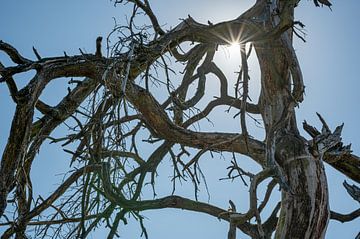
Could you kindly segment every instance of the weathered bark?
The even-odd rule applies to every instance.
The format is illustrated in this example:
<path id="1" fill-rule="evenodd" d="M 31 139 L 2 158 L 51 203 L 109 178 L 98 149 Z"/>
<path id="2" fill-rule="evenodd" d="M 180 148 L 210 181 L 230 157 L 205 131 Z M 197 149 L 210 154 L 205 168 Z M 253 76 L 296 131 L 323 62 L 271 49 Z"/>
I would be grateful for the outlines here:
<path id="1" fill-rule="evenodd" d="M 325 238 L 325 234 L 330 214 L 329 209 L 327 181 L 322 161 L 318 158 L 314 158 L 311 154 L 307 152 L 305 142 L 291 136 L 283 137 L 277 146 L 279 151 L 284 155 L 281 155 L 283 161 L 280 167 L 282 167 L 288 180 L 289 190 L 282 190 L 282 200 L 281 211 L 277 227 L 275 238 Z"/>
<path id="2" fill-rule="evenodd" d="M 128 47 L 129 52 L 116 52 L 113 57 L 105 58 L 101 52 L 101 37 L 96 39 L 96 53 L 42 59 L 34 48 L 37 61 L 29 60 L 21 56 L 12 46 L 0 41 L 0 47 L 18 66 L 5 68 L 0 62 L 0 82 L 6 82 L 16 106 L 10 134 L 0 165 L 0 218 L 4 213 L 10 191 L 16 189 L 17 214 L 13 220 L 0 225 L 9 227 L 2 237 L 9 238 L 15 234 L 17 238 L 24 238 L 28 225 L 63 225 L 70 222 L 78 222 L 78 229 L 71 232 L 78 237 L 85 237 L 104 219 L 109 221 L 111 229 L 109 239 L 115 236 L 118 225 L 129 211 L 139 221 L 143 229 L 141 211 L 164 208 L 177 208 L 199 212 L 229 221 L 230 225 L 229 238 L 236 238 L 236 227 L 253 238 L 270 238 L 275 229 L 275 238 L 324 238 L 330 215 L 337 220 L 348 221 L 359 216 L 358 210 L 348 215 L 330 212 L 326 177 L 323 160 L 359 183 L 360 159 L 351 153 L 350 148 L 341 143 L 341 125 L 332 133 L 319 114 L 323 127 L 321 133 L 304 122 L 304 128 L 313 138 L 308 142 L 298 131 L 294 108 L 303 100 L 304 86 L 301 71 L 292 43 L 294 20 L 294 10 L 298 0 L 258 0 L 253 7 L 234 20 L 208 25 L 198 23 L 190 16 L 169 32 L 162 30 L 147 1 L 129 0 L 148 15 L 156 33 L 154 40 L 143 43 L 142 32 L 120 40 L 121 47 Z M 244 174 L 250 178 L 250 209 L 245 213 L 236 212 L 235 204 L 230 200 L 231 209 L 227 211 L 212 205 L 173 195 L 159 199 L 143 200 L 140 196 L 147 177 L 154 187 L 157 167 L 168 154 L 172 158 L 174 171 L 173 182 L 178 178 L 185 179 L 185 172 L 194 184 L 196 199 L 199 176 L 198 160 L 207 151 L 238 153 L 250 157 L 262 167 L 263 171 L 255 175 L 243 171 L 234 158 L 228 177 L 233 179 Z M 37 206 L 32 205 L 31 166 L 42 144 L 52 131 L 70 117 L 76 121 L 73 133 L 52 142 L 65 142 L 63 146 L 77 142 L 75 151 L 64 150 L 72 154 L 72 162 L 78 160 L 84 167 L 74 172 L 50 197 Z M 241 133 L 200 132 L 188 128 L 210 114 L 214 108 L 221 105 L 239 109 Z M 236 41 L 241 44 L 241 69 L 234 96 L 229 95 L 227 78 L 213 60 L 218 45 L 228 44 Z M 41 93 L 51 80 L 61 77 L 79 77 L 88 77 L 68 93 L 60 103 L 53 107 L 39 100 Z M 246 50 L 246 43 L 253 43 L 261 70 L 261 92 L 257 104 L 248 103 L 248 86 L 249 74 Z M 32 221 L 55 203 L 76 181 L 81 188 L 77 193 L 77 205 L 81 212 L 69 210 L 69 217 L 59 208 L 51 221 Z M 149 68 L 160 60 L 166 76 L 166 85 L 169 95 L 162 105 L 149 89 Z M 203 110 L 185 120 L 186 111 L 197 105 L 205 94 L 207 74 L 213 74 L 220 82 L 220 96 L 207 104 Z M 173 90 L 169 77 L 169 69 L 164 58 L 169 52 L 179 61 L 187 64 L 180 85 Z M 137 153 L 137 134 L 142 127 L 149 131 L 149 143 L 164 140 L 146 160 Z M 264 141 L 252 138 L 247 131 L 246 120 L 247 113 L 260 115 L 264 123 L 266 136 Z M 261 212 L 266 205 L 273 189 L 278 182 L 281 187 L 281 200 L 266 221 L 262 223 Z M 35 69 L 38 73 L 23 90 L 18 92 L 13 75 Z M 257 185 L 272 176 L 263 202 L 257 206 Z M 199 43 L 186 53 L 179 53 L 177 46 L 187 41 Z M 348 191 L 356 201 L 359 197 L 359 189 L 355 186 L 346 185 Z M 185 147 L 190 147 L 199 151 L 187 162 L 182 160 L 183 155 L 192 156 Z M 93 92 L 92 105 L 83 111 L 79 110 L 84 102 Z M 189 85 L 198 80 L 198 87 L 192 97 L 188 96 Z M 135 81 L 143 72 L 146 82 L 144 88 Z M 33 122 L 35 108 L 43 114 L 42 118 Z M 126 125 L 130 129 L 124 133 L 121 125 L 130 122 L 136 122 L 136 126 Z M 87 118 L 83 121 L 76 118 L 76 112 Z M 238 97 L 239 85 L 242 85 L 242 96 Z M 257 219 L 255 226 L 248 221 L 253 218 Z M 103 89 L 102 98 L 98 98 L 99 89 Z M 176 143 L 182 148 L 175 153 Z M 233 171 L 240 173 L 232 178 Z M 130 147 L 121 144 L 130 142 Z M 133 114 L 128 113 L 129 105 Z M 328 6 L 328 2 L 318 0 Z M 280 208 L 280 217 L 276 216 Z"/>
<path id="3" fill-rule="evenodd" d="M 296 123 L 294 108 L 301 101 L 304 87 L 302 81 L 301 71 L 291 44 L 292 32 L 288 31 L 282 34 L 280 38 L 255 45 L 261 71 L 261 93 L 259 103 L 266 130 L 266 158 L 270 167 L 274 167 L 282 189 L 281 211 L 276 231 L 275 238 L 324 238 L 329 218 L 329 207 L 327 182 L 322 159 L 313 157 L 309 152 L 307 143 L 299 134 Z M 277 18 L 267 20 L 266 28 L 271 28 L 276 24 Z M 282 9 L 287 3 L 280 1 L 276 8 Z M 293 11 L 288 17 L 293 19 Z M 294 84 L 293 90 L 290 85 Z"/>
<path id="4" fill-rule="evenodd" d="M 84 81 L 84 85 L 76 88 L 73 92 L 69 93 L 57 107 L 52 108 L 44 104 L 38 100 L 43 90 L 51 80 L 64 76 L 80 76 L 98 77 L 98 71 L 90 61 L 86 62 L 82 62 L 83 55 L 69 59 L 66 57 L 62 57 L 45 60 L 39 60 L 39 62 L 26 61 L 18 62 L 19 66 L 9 70 L 3 73 L 5 80 L 12 80 L 12 74 L 32 69 L 36 69 L 37 73 L 27 86 L 18 92 L 15 86 L 13 89 L 13 98 L 17 105 L 10 132 L 10 136 L 2 157 L 0 172 L 1 183 L 0 186 L 0 214 L 2 216 L 7 205 L 7 199 L 9 192 L 15 188 L 18 202 L 18 216 L 17 221 L 12 230 L 6 232 L 3 237 L 5 238 L 9 237 L 15 232 L 17 238 L 26 238 L 25 234 L 32 202 L 32 187 L 30 177 L 30 172 L 32 163 L 41 145 L 49 134 L 75 111 L 92 90 L 88 83 L 92 83 Z M 32 124 L 35 107 L 45 110 L 43 119 L 34 124 Z M 13 51 L 11 46 L 1 42 L 2 47 L 7 47 L 8 51 Z M 96 61 L 100 59 L 88 56 Z M 101 69 L 101 63 L 97 66 Z M 66 104 L 65 109 L 62 103 Z"/>

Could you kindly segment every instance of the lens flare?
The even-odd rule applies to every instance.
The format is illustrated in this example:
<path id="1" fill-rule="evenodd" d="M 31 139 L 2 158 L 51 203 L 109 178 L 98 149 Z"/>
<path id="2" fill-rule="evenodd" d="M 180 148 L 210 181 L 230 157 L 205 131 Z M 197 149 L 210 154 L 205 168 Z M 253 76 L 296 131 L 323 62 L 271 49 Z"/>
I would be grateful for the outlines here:
<path id="1" fill-rule="evenodd" d="M 240 54 L 240 43 L 236 42 L 232 42 L 231 44 L 227 46 L 228 50 L 230 54 Z"/>

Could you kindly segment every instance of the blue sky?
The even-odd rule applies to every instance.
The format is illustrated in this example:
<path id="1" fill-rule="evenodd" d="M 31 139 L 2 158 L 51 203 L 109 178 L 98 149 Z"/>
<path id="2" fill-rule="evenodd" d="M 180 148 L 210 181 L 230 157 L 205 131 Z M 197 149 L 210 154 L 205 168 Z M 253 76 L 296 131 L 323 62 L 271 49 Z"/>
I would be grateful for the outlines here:
<path id="1" fill-rule="evenodd" d="M 315 8 L 312 1 L 303 0 L 296 11 L 296 20 L 301 20 L 306 26 L 307 35 L 305 43 L 295 39 L 295 48 L 302 67 L 306 89 L 305 100 L 297 111 L 297 117 L 299 124 L 305 119 L 311 124 L 321 126 L 316 117 L 315 112 L 321 113 L 332 128 L 344 122 L 343 140 L 351 144 L 354 152 L 360 155 L 360 140 L 359 133 L 360 111 L 358 107 L 360 100 L 359 88 L 360 50 L 360 31 L 356 30 L 360 4 L 359 0 L 333 1 L 333 11 L 323 8 Z M 95 39 L 98 35 L 107 36 L 114 24 L 113 17 L 123 20 L 126 9 L 120 6 L 115 9 L 110 1 L 83 0 L 73 1 L 68 0 L 56 1 L 35 0 L 31 1 L 9 0 L 2 0 L 0 4 L 0 39 L 10 43 L 27 57 L 34 58 L 31 48 L 35 46 L 43 57 L 62 55 L 65 50 L 69 55 L 78 53 L 79 47 L 86 52 L 93 52 Z M 164 209 L 145 213 L 148 219 L 146 223 L 151 238 L 225 238 L 227 231 L 227 224 L 210 217 L 184 211 Z M 160 0 L 151 2 L 160 22 L 166 30 L 179 23 L 179 18 L 186 18 L 188 14 L 200 22 L 228 20 L 237 17 L 253 3 L 249 0 L 205 0 L 191 1 Z M 68 160 L 57 145 L 45 145 L 35 163 L 32 176 L 37 192 L 50 193 L 61 179 L 68 165 Z M 246 188 L 240 186 L 236 183 L 219 182 L 219 178 L 224 176 L 227 163 L 217 157 L 201 164 L 208 173 L 208 182 L 211 194 L 210 202 L 227 209 L 228 199 L 239 198 L 239 208 L 246 211 L 247 199 Z M 355 209 L 359 206 L 347 195 L 341 184 L 345 178 L 330 167 L 326 167 L 329 184 L 331 209 L 344 213 Z M 1 114 L 0 135 L 0 151 L 2 152 L 6 143 L 14 107 L 5 84 L 0 84 L 0 106 Z M 326 238 L 354 238 L 360 227 L 360 219 L 351 223 L 343 224 L 331 221 Z M 66 90 L 66 84 L 60 79 L 50 85 L 43 98 L 54 104 L 63 96 L 61 88 Z M 222 65 L 230 77 L 236 69 L 230 67 L 236 67 L 238 58 L 234 53 L 223 51 Z M 131 222 L 120 230 L 121 239 L 139 238 L 140 230 L 136 222 Z M 171 192 L 170 184 L 162 183 L 159 187 L 159 192 L 165 194 Z M 190 187 L 185 186 L 177 192 L 190 197 L 193 195 Z M 158 171 L 165 179 L 168 175 L 166 164 Z M 28 75 L 18 77 L 17 84 L 24 85 Z M 7 65 L 11 64 L 1 52 L 0 61 Z M 248 160 L 244 159 L 247 168 L 257 168 Z M 253 74 L 256 79 L 256 66 L 250 65 Z M 207 201 L 207 196 L 204 192 L 199 199 Z M 102 230 L 93 236 L 101 239 Z M 228 130 L 232 130 L 230 125 L 221 125 Z M 216 122 L 221 123 L 220 117 Z M 59 129 L 57 133 L 63 133 Z M 243 238 L 240 234 L 237 238 Z"/>

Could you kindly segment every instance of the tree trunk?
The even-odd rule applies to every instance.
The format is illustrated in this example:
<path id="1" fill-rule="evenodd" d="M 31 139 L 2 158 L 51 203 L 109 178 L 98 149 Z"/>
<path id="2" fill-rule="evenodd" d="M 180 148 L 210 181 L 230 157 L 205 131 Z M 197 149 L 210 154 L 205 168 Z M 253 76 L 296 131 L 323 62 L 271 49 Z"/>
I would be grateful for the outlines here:
<path id="1" fill-rule="evenodd" d="M 262 76 L 261 81 L 262 88 L 259 102 L 266 131 L 266 146 L 267 162 L 269 167 L 274 167 L 278 178 L 282 187 L 282 195 L 281 212 L 277 226 L 275 238 L 302 238 L 324 238 L 329 218 L 328 190 L 326 177 L 323 164 L 321 157 L 312 155 L 309 151 L 307 141 L 300 136 L 297 128 L 294 107 L 298 104 L 293 93 L 296 90 L 291 85 L 296 83 L 294 79 L 295 76 L 291 69 L 297 61 L 292 47 L 290 34 L 284 33 L 279 40 L 273 40 L 258 44 L 254 44 L 259 61 Z M 299 70 L 298 74 L 302 74 Z"/>
<path id="2" fill-rule="evenodd" d="M 41 59 L 35 51 L 38 61 L 25 60 L 12 45 L 0 41 L 0 51 L 4 51 L 17 66 L 4 68 L 0 62 L 0 83 L 5 80 L 17 106 L 8 142 L 3 153 L 0 168 L 0 216 L 4 215 L 10 192 L 14 191 L 17 207 L 12 219 L 0 226 L 9 226 L 1 238 L 25 238 L 28 226 L 43 223 L 43 227 L 50 223 L 59 224 L 57 230 L 67 223 L 79 223 L 67 236 L 83 237 L 105 219 L 112 228 L 108 238 L 113 237 L 118 226 L 128 213 L 138 220 L 144 232 L 142 211 L 166 208 L 176 208 L 199 212 L 228 221 L 230 225 L 228 238 L 235 239 L 237 227 L 250 237 L 258 239 L 271 238 L 275 229 L 275 239 L 285 239 L 324 238 L 330 216 L 334 220 L 334 215 L 342 222 L 351 220 L 359 216 L 359 210 L 347 215 L 330 213 L 327 182 L 323 163 L 323 159 L 344 174 L 359 182 L 359 157 L 351 154 L 350 146 L 344 146 L 341 141 L 341 125 L 331 133 L 324 120 L 320 117 L 324 127 L 321 133 L 304 122 L 304 128 L 313 138 L 312 142 L 305 140 L 300 134 L 296 123 L 295 108 L 302 100 L 304 88 L 301 71 L 292 43 L 293 26 L 302 24 L 293 18 L 298 0 L 257 0 L 254 6 L 234 20 L 218 23 L 200 24 L 189 16 L 173 29 L 166 32 L 162 30 L 146 1 L 129 1 L 137 8 L 141 8 L 150 18 L 157 34 L 154 39 L 148 42 L 142 32 L 119 38 L 121 49 L 129 48 L 129 53 L 124 50 L 114 51 L 108 59 L 101 55 L 101 36 L 96 40 L 96 54 L 85 54 Z M 198 164 L 200 158 L 207 151 L 229 152 L 246 155 L 262 166 L 264 170 L 256 175 L 242 172 L 237 164 L 234 156 L 227 179 L 233 179 L 244 174 L 250 178 L 250 207 L 247 213 L 238 213 L 234 203 L 230 201 L 231 209 L 227 210 L 205 203 L 173 195 L 150 200 L 141 197 L 146 181 L 150 176 L 155 195 L 155 177 L 158 165 L 170 154 L 174 169 L 173 182 L 190 178 L 197 193 L 201 171 Z M 50 141 L 62 143 L 65 151 L 72 154 L 72 162 L 87 165 L 77 170 L 46 199 L 33 206 L 31 175 L 31 166 L 40 147 L 56 128 L 71 116 L 75 122 L 70 135 Z M 219 105 L 233 107 L 240 111 L 240 121 L 241 133 L 210 132 L 194 131 L 189 128 L 209 115 Z M 235 98 L 228 93 L 229 80 L 213 60 L 217 45 L 227 45 L 235 41 L 240 43 L 241 70 L 235 88 Z M 77 83 L 57 106 L 52 107 L 39 100 L 40 95 L 50 81 L 62 77 L 89 77 Z M 248 73 L 246 43 L 254 45 L 261 72 L 261 92 L 257 104 L 247 102 L 248 96 Z M 201 112 L 185 117 L 185 112 L 198 104 L 205 94 L 206 74 L 213 74 L 220 80 L 220 96 L 209 103 Z M 151 78 L 152 67 L 163 69 L 167 79 L 166 86 L 169 94 L 167 100 L 162 105 L 149 88 L 147 78 Z M 264 141 L 249 137 L 246 126 L 246 113 L 261 115 L 265 128 L 266 136 Z M 165 58 L 170 53 L 178 61 L 186 65 L 181 83 L 175 90 L 169 76 Z M 261 212 L 266 205 L 276 184 L 280 184 L 282 198 L 266 221 L 262 223 Z M 137 132 L 145 127 L 150 135 L 142 140 L 157 147 L 147 159 L 138 154 Z M 36 76 L 19 92 L 12 75 L 36 69 Z M 47 209 L 63 196 L 76 189 L 73 199 L 60 202 L 60 211 L 46 217 Z M 262 203 L 257 205 L 257 186 L 269 177 L 273 177 Z M 180 53 L 180 45 L 186 42 L 197 43 L 188 52 Z M 357 186 L 347 185 L 347 189 L 355 200 L 359 201 Z M 185 97 L 194 82 L 199 84 L 193 98 Z M 35 108 L 43 114 L 42 118 L 33 123 L 33 116 Z M 199 150 L 195 155 L 190 155 L 185 146 Z M 135 80 L 145 76 L 145 88 Z M 83 190 L 69 187 L 76 182 Z M 38 221 L 38 216 L 44 218 L 53 218 L 49 221 Z M 86 108 L 82 107 L 87 98 L 91 101 Z M 75 206 L 81 205 L 81 219 Z M 161 147 L 154 144 L 164 139 Z M 77 148 L 73 153 L 65 148 Z M 81 184 L 76 180 L 86 176 Z M 331 6 L 326 0 L 318 2 Z M 250 223 L 254 217 L 257 224 Z M 58 213 L 63 220 L 57 220 Z"/>
<path id="3" fill-rule="evenodd" d="M 301 149 L 305 149 L 305 145 L 302 141 L 291 140 L 291 138 L 283 137 L 283 143 L 277 146 L 280 148 L 294 149 L 294 157 L 287 158 L 282 166 L 288 179 L 290 191 L 282 190 L 282 200 L 281 211 L 276 232 L 275 239 L 286 238 L 325 238 L 325 234 L 330 214 L 329 212 L 328 191 L 326 177 L 322 161 L 317 158 L 312 157 L 309 153 L 305 154 L 296 151 L 297 145 Z"/>

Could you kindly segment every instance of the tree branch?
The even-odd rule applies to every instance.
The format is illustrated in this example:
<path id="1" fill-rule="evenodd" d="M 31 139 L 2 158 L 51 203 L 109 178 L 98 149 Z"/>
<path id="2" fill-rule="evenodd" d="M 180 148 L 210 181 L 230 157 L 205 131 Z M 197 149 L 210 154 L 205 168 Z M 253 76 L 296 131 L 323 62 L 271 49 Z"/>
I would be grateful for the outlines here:
<path id="1" fill-rule="evenodd" d="M 1 39 L 0 42 L 0 50 L 6 53 L 11 59 L 14 63 L 19 64 L 23 64 L 32 63 L 32 61 L 28 59 L 27 59 L 21 55 L 20 54 L 14 47 L 9 44 L 4 42 Z"/>
<path id="2" fill-rule="evenodd" d="M 318 156 L 321 150 L 323 155 L 322 159 L 336 169 L 356 182 L 360 183 L 360 159 L 358 156 L 351 154 L 351 145 L 343 145 L 341 137 L 341 133 L 343 125 L 338 126 L 333 132 L 331 132 L 323 118 L 320 116 L 323 126 L 322 134 L 314 127 L 310 125 L 305 121 L 303 123 L 303 128 L 309 135 L 313 137 L 313 140 L 309 141 L 309 150 L 313 155 Z"/>
<path id="3" fill-rule="evenodd" d="M 164 35 L 165 33 L 161 28 L 155 15 L 152 10 L 148 1 L 146 0 L 145 1 L 145 3 L 143 3 L 139 0 L 129 0 L 127 1 L 132 2 L 142 9 L 150 19 L 152 23 L 154 29 L 156 33 L 157 33 L 160 35 Z"/>
<path id="4" fill-rule="evenodd" d="M 360 188 L 355 185 L 352 185 L 352 186 L 345 181 L 344 180 L 343 185 L 351 197 L 355 200 L 360 203 Z"/>
<path id="5" fill-rule="evenodd" d="M 249 152 L 247 149 L 244 138 L 241 134 L 219 133 L 204 133 L 187 130 L 172 123 L 160 105 L 148 91 L 134 84 L 128 84 L 127 97 L 132 104 L 142 113 L 145 122 L 156 132 L 157 136 L 161 137 L 165 139 L 185 145 L 201 149 L 206 148 L 210 150 L 216 150 L 233 152 L 237 152 L 251 157 L 262 166 L 264 162 L 264 144 L 257 140 L 249 138 L 248 140 Z"/>
<path id="6" fill-rule="evenodd" d="M 25 222 L 26 223 L 38 215 L 52 205 L 59 197 L 63 195 L 66 190 L 76 181 L 78 180 L 78 178 L 86 174 L 87 173 L 97 171 L 103 168 L 101 164 L 96 164 L 92 165 L 84 166 L 76 171 L 65 180 L 50 196 L 39 205 L 32 209 L 27 215 L 23 215 L 26 217 Z M 17 228 L 16 222 L 10 225 L 12 226 L 6 231 L 4 235 L 9 236 L 16 232 Z M 44 223 L 47 225 L 51 225 L 51 223 Z M 66 221 L 66 219 L 65 218 L 65 222 L 69 222 L 72 220 Z M 3 225 L 8 225 L 8 223 L 4 224 L 1 225 L 5 226 Z M 21 225 L 22 228 L 25 225 Z M 37 225 L 36 223 L 33 225 Z M 90 219 L 92 218 L 87 218 Z"/>
<path id="7" fill-rule="evenodd" d="M 192 200 L 178 196 L 170 196 L 154 200 L 150 200 L 142 201 L 134 203 L 133 210 L 137 210 L 141 211 L 157 209 L 166 208 L 176 208 L 183 209 L 191 211 L 204 213 L 230 222 L 229 212 L 225 210 L 212 205 Z M 243 222 L 242 224 L 237 224 L 237 227 L 245 233 L 251 236 L 256 238 L 258 237 L 258 233 L 255 226 L 247 222 Z"/>
<path id="8" fill-rule="evenodd" d="M 339 152 L 339 153 L 334 154 L 329 152 L 324 154 L 323 160 L 342 173 L 351 179 L 357 182 L 358 183 L 360 183 L 360 157 L 357 156 L 353 154 L 345 153 L 343 154 Z"/>
<path id="9" fill-rule="evenodd" d="M 360 208 L 348 214 L 342 214 L 332 211 L 331 210 L 330 219 L 340 221 L 342 223 L 351 221 L 359 217 L 360 215 Z"/>

